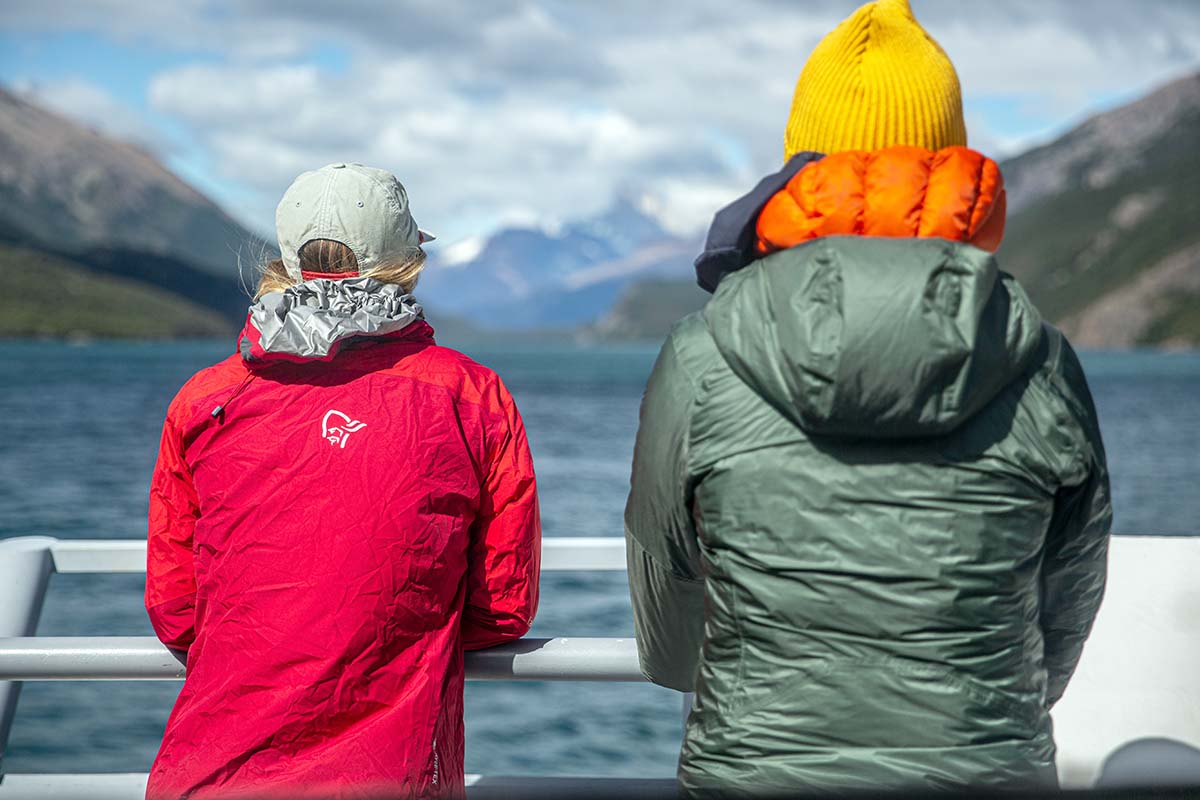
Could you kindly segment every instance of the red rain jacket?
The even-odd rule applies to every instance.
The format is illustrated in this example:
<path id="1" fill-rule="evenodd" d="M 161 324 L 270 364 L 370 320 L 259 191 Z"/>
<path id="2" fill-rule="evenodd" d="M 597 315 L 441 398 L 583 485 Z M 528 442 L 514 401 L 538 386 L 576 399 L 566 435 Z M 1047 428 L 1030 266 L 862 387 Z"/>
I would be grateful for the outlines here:
<path id="1" fill-rule="evenodd" d="M 520 415 L 497 375 L 455 351 L 435 345 L 430 327 L 418 319 L 395 333 L 342 339 L 322 358 L 310 360 L 264 348 L 252 318 L 242 342 L 242 352 L 200 372 L 186 384 L 169 407 L 150 496 L 146 605 L 155 630 L 166 646 L 187 652 L 187 679 L 169 720 L 149 781 L 148 797 L 398 797 L 457 796 L 463 794 L 463 651 L 495 645 L 525 635 L 537 608 L 540 526 L 533 467 Z"/>

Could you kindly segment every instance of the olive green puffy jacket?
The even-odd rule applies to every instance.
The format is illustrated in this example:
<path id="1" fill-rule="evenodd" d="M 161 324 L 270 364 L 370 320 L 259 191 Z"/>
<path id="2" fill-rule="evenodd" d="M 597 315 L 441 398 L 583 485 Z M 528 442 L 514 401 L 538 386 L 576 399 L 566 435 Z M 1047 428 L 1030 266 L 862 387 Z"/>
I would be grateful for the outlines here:
<path id="1" fill-rule="evenodd" d="M 655 683 L 696 694 L 678 772 L 685 791 L 713 786 L 742 791 L 895 786 L 917 788 L 1054 782 L 1054 748 L 1048 711 L 1067 686 L 1102 596 L 1111 512 L 1105 459 L 1093 404 L 1077 357 L 1060 333 L 1044 323 L 1019 286 L 982 250 L 945 240 L 830 237 L 774 254 L 724 278 L 706 309 L 677 323 L 654 368 L 643 404 L 626 519 L 629 574 L 642 670 Z"/>

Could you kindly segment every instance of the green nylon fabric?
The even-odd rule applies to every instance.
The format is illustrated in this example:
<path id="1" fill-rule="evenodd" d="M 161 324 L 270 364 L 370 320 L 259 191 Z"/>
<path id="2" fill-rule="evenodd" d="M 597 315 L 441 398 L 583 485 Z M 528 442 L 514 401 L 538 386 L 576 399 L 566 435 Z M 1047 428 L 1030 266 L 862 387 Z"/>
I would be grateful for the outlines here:
<path id="1" fill-rule="evenodd" d="M 1088 388 L 1074 352 L 987 252 L 949 241 L 830 237 L 775 254 L 725 278 L 705 310 L 678 322 L 660 354 L 644 398 L 626 518 L 629 575 L 642 669 L 656 683 L 696 694 L 678 772 L 684 791 L 766 792 L 891 787 L 912 789 L 1054 783 L 1054 751 L 1049 710 L 1068 684 L 1102 595 L 1111 511 L 1104 453 Z"/>

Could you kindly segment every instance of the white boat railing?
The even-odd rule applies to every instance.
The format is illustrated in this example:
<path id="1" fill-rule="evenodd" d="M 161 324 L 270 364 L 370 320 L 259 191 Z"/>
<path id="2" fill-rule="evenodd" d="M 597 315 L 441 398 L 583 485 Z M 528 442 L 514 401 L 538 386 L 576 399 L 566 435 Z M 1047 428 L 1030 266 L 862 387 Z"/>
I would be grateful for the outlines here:
<path id="1" fill-rule="evenodd" d="M 22 537 L 0 541 L 0 548 L 6 542 L 37 541 L 36 549 L 43 547 L 48 549 L 55 573 L 144 573 L 146 569 L 146 542 L 142 540 L 62 540 L 43 537 Z M 616 537 L 550 537 L 543 539 L 541 569 L 547 571 L 626 571 L 624 540 Z"/>
<path id="2" fill-rule="evenodd" d="M 1119 745 L 1140 737 L 1167 736 L 1200 747 L 1200 679 L 1196 679 L 1200 650 L 1200 537 L 1122 536 L 1111 542 L 1108 593 L 1072 685 L 1054 712 L 1060 776 L 1068 787 L 1092 784 L 1104 758 Z M 145 542 L 116 540 L 61 540 L 45 537 L 0 539 L 0 771 L 22 680 L 179 680 L 185 669 L 154 637 L 38 637 L 35 630 L 52 574 L 145 571 Z M 467 655 L 467 677 L 473 680 L 642 681 L 633 639 L 569 638 L 527 639 Z M 4 775 L 0 799 L 49 797 L 134 798 L 144 791 L 145 775 Z M 550 538 L 543 541 L 543 570 L 625 570 L 624 541 L 619 538 Z M 572 789 L 558 778 L 557 789 L 537 788 L 539 779 L 521 779 L 523 794 Z M 469 776 L 472 796 L 486 796 L 488 778 Z M 667 793 L 672 781 L 656 784 Z M 499 792 L 515 793 L 510 782 Z M 595 788 L 595 778 L 580 785 Z M 643 781 L 633 791 L 647 791 Z"/>
<path id="3" fill-rule="evenodd" d="M 36 636 L 36 629 L 52 574 L 78 573 L 145 573 L 146 542 L 134 540 L 62 540 L 46 537 L 19 537 L 0 540 L 0 776 L 0 798 L 72 797 L 139 798 L 144 794 L 145 775 L 3 774 L 3 758 L 10 735 L 22 681 L 85 680 L 181 680 L 185 674 L 184 666 L 154 637 L 104 636 L 64 637 Z M 466 654 L 466 673 L 469 680 L 567 681 L 643 681 L 633 639 L 567 637 L 547 639 L 530 638 Z M 625 571 L 624 540 L 610 537 L 544 538 L 542 553 L 542 571 Z M 562 779 L 523 779 L 522 789 L 537 792 L 561 786 Z M 486 794 L 489 778 L 474 775 L 467 778 L 474 797 Z M 662 789 L 669 790 L 673 781 L 660 781 Z M 497 792 L 511 791 L 511 783 L 505 783 Z M 646 782 L 634 782 L 635 789 L 646 789 Z M 552 786 L 537 788 L 547 780 Z"/>
<path id="4" fill-rule="evenodd" d="M 155 637 L 12 637 L 0 638 L 0 681 L 113 680 L 179 680 L 185 677 L 184 667 Z M 628 682 L 644 681 L 638 666 L 636 645 L 633 639 L 601 638 L 527 638 L 465 655 L 467 678 L 473 680 Z"/>

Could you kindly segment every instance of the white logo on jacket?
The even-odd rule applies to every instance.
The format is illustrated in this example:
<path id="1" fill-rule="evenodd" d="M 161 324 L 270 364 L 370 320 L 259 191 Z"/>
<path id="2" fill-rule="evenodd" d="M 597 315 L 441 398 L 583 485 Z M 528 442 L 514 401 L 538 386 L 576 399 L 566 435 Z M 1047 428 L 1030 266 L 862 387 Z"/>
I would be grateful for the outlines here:
<path id="1" fill-rule="evenodd" d="M 331 445 L 344 448 L 350 434 L 366 427 L 366 423 L 356 420 L 339 411 L 331 409 L 324 415 L 321 423 L 322 431 L 322 437 L 329 441 Z"/>

